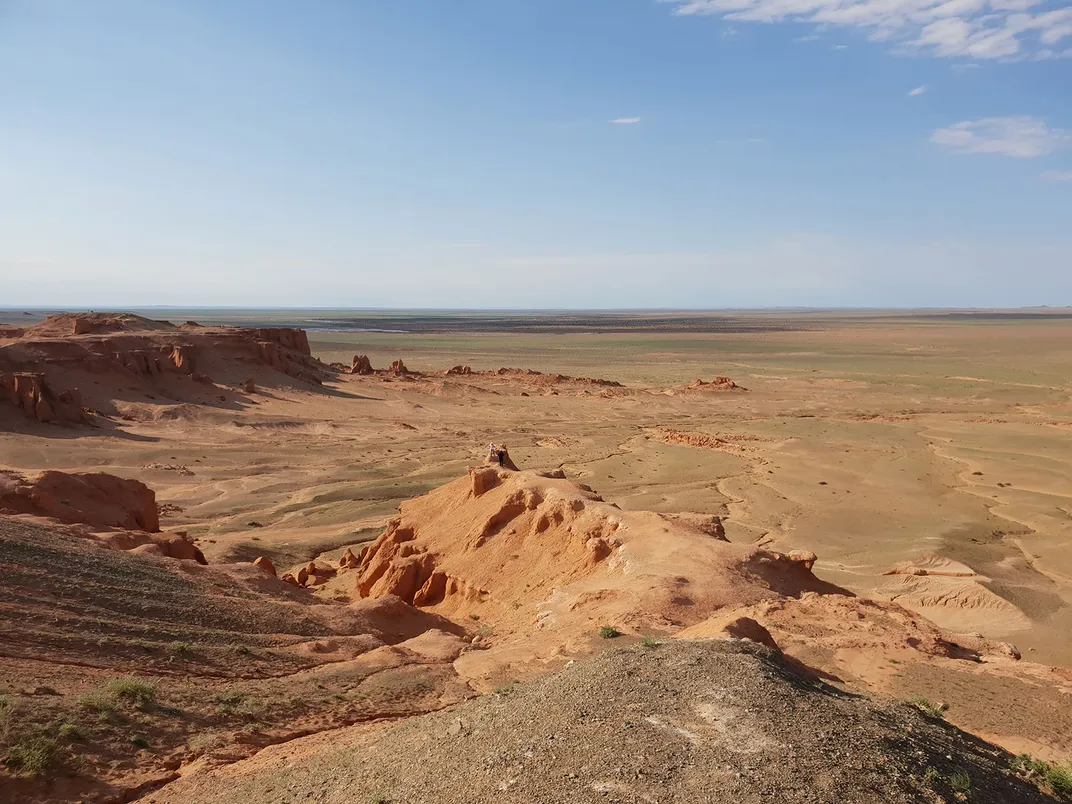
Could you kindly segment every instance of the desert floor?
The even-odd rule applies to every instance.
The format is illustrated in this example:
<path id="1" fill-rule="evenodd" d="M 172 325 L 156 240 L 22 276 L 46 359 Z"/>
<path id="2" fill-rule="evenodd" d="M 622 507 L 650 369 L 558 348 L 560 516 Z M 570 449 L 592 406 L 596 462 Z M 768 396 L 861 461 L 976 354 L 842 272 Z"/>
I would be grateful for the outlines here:
<path id="1" fill-rule="evenodd" d="M 21 470 L 107 467 L 140 477 L 157 491 L 169 527 L 187 526 L 212 559 L 250 559 L 264 552 L 294 563 L 379 531 L 400 502 L 455 478 L 480 459 L 489 442 L 505 443 L 520 466 L 560 466 L 624 508 L 721 514 L 730 539 L 815 551 L 819 576 L 858 592 L 897 600 L 949 628 L 1013 641 L 1032 661 L 1072 666 L 1072 369 L 1072 324 L 1063 317 L 790 315 L 743 317 L 749 332 L 692 331 L 704 324 L 654 321 L 647 332 L 579 333 L 572 324 L 529 333 L 523 321 L 484 321 L 467 332 L 464 317 L 421 319 L 430 331 L 386 332 L 316 331 L 316 322 L 287 315 L 308 327 L 314 355 L 346 364 L 357 353 L 368 354 L 377 369 L 400 357 L 412 371 L 439 371 L 460 363 L 481 371 L 507 366 L 619 381 L 630 391 L 586 389 L 557 393 L 524 386 L 395 381 L 341 374 L 328 393 L 272 392 L 238 418 L 221 411 L 125 427 L 131 437 L 5 435 L 2 462 Z M 714 375 L 729 375 L 748 392 L 663 392 Z M 882 573 L 925 556 L 940 557 L 927 578 Z M 674 442 L 668 433 L 715 436 L 704 447 Z M 207 323 L 237 314 L 185 313 Z M 248 315 L 259 324 L 275 315 L 263 312 Z"/>
<path id="2" fill-rule="evenodd" d="M 328 321 L 318 313 L 155 311 L 146 314 L 179 322 L 300 325 L 307 328 L 314 356 L 348 366 L 355 354 L 367 354 L 378 370 L 399 359 L 422 378 L 334 374 L 325 387 L 262 389 L 237 408 L 169 405 L 154 399 L 121 403 L 131 415 L 119 431 L 41 427 L 0 437 L 0 464 L 17 471 L 98 469 L 140 479 L 156 491 L 165 530 L 186 529 L 213 564 L 270 556 L 280 571 L 320 556 L 337 561 L 344 546 L 376 538 L 402 502 L 453 480 L 484 459 L 489 441 L 506 445 L 520 468 L 559 468 L 625 509 L 721 515 L 729 541 L 815 551 L 817 577 L 879 600 L 894 600 L 948 629 L 1014 643 L 1028 661 L 1072 668 L 1072 322 L 1062 315 L 742 314 L 729 323 L 717 316 L 549 320 L 543 317 L 387 316 Z M 934 699 L 958 701 L 949 718 L 976 702 L 970 720 L 981 734 L 992 706 L 1033 695 L 1021 682 L 988 680 L 971 689 L 963 677 L 914 666 L 856 669 L 899 698 L 925 691 Z M 457 364 L 482 372 L 505 366 L 615 381 L 623 387 L 500 376 L 432 377 Z M 1006 746 L 1048 744 L 1031 736 L 1041 711 L 1054 711 L 1054 702 L 1026 709 L 1022 722 L 993 724 Z M 726 375 L 748 390 L 689 390 L 689 382 Z M 327 583 L 314 594 L 345 601 L 353 590 Z"/>

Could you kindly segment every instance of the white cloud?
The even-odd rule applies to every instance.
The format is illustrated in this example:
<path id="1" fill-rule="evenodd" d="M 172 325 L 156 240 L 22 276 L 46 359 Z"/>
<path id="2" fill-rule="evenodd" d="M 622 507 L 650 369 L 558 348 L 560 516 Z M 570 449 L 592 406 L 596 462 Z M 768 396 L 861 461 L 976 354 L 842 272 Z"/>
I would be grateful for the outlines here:
<path id="1" fill-rule="evenodd" d="M 776 23 L 806 23 L 861 29 L 874 41 L 893 41 L 900 52 L 927 54 L 940 57 L 978 59 L 1045 59 L 1072 56 L 1072 47 L 1061 48 L 1072 36 L 1072 6 L 1049 8 L 1045 6 L 1062 0 L 659 0 L 673 6 L 676 15 L 713 15 L 737 22 Z"/>
<path id="2" fill-rule="evenodd" d="M 922 85 L 913 89 L 908 92 L 908 96 L 913 97 L 921 95 L 925 93 L 927 89 L 927 85 Z"/>
<path id="3" fill-rule="evenodd" d="M 843 50 L 848 48 L 848 46 L 843 44 L 838 44 L 834 46 L 835 51 L 836 50 Z"/>
<path id="4" fill-rule="evenodd" d="M 1049 181 L 1063 182 L 1068 181 L 1072 182 L 1072 170 L 1048 170 L 1042 173 L 1042 178 Z"/>
<path id="5" fill-rule="evenodd" d="M 1044 121 L 1027 116 L 1009 116 L 959 122 L 947 127 L 936 129 L 931 136 L 930 141 L 962 153 L 989 153 L 1021 158 L 1032 158 L 1046 155 L 1072 142 L 1072 136 L 1067 131 L 1048 127 Z"/>
<path id="6" fill-rule="evenodd" d="M 641 118 L 637 117 L 633 117 L 629 118 L 622 117 L 611 120 L 610 123 L 618 125 L 629 125 L 636 124 L 640 122 Z"/>

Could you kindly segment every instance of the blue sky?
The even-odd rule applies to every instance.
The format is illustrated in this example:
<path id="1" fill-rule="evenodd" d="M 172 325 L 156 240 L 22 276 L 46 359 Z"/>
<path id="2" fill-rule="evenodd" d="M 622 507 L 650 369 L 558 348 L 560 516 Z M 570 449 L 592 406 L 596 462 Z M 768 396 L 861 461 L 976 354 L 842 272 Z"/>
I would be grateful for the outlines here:
<path id="1" fill-rule="evenodd" d="M 1072 5 L 1051 0 L 655 0 L 211 0 L 0 0 L 0 306 L 268 305 L 480 307 L 1016 306 L 1072 304 Z"/>

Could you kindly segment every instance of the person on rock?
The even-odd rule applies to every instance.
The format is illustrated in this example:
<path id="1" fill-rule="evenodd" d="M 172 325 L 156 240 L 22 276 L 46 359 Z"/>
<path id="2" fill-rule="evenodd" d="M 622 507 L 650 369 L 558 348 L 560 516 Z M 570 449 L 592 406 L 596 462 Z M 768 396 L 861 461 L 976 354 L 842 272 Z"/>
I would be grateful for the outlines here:
<path id="1" fill-rule="evenodd" d="M 506 453 L 505 449 L 499 448 L 497 452 L 498 461 L 500 468 L 504 467 L 504 462 Z"/>

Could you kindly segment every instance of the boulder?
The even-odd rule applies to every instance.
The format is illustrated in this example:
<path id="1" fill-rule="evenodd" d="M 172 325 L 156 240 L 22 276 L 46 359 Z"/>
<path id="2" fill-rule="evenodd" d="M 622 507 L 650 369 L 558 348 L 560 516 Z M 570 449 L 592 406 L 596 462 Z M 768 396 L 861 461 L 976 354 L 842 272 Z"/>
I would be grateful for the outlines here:
<path id="1" fill-rule="evenodd" d="M 272 561 L 266 557 L 262 556 L 256 559 L 252 562 L 254 566 L 271 575 L 276 577 L 276 570 Z"/>
<path id="2" fill-rule="evenodd" d="M 816 554 L 810 551 L 802 550 L 792 550 L 788 555 L 789 560 L 801 565 L 806 569 L 810 571 L 814 565 L 817 559 Z"/>
<path id="3" fill-rule="evenodd" d="M 355 569 L 361 566 L 360 560 L 348 546 L 344 552 L 340 560 L 340 567 L 347 569 Z"/>
<path id="4" fill-rule="evenodd" d="M 246 380 L 243 385 L 243 391 L 248 394 L 253 394 L 257 392 L 257 388 L 254 380 L 252 378 Z"/>
<path id="5" fill-rule="evenodd" d="M 153 542 L 158 545 L 167 557 L 180 560 L 192 560 L 206 566 L 208 562 L 202 552 L 187 536 L 174 533 L 153 537 Z"/>

